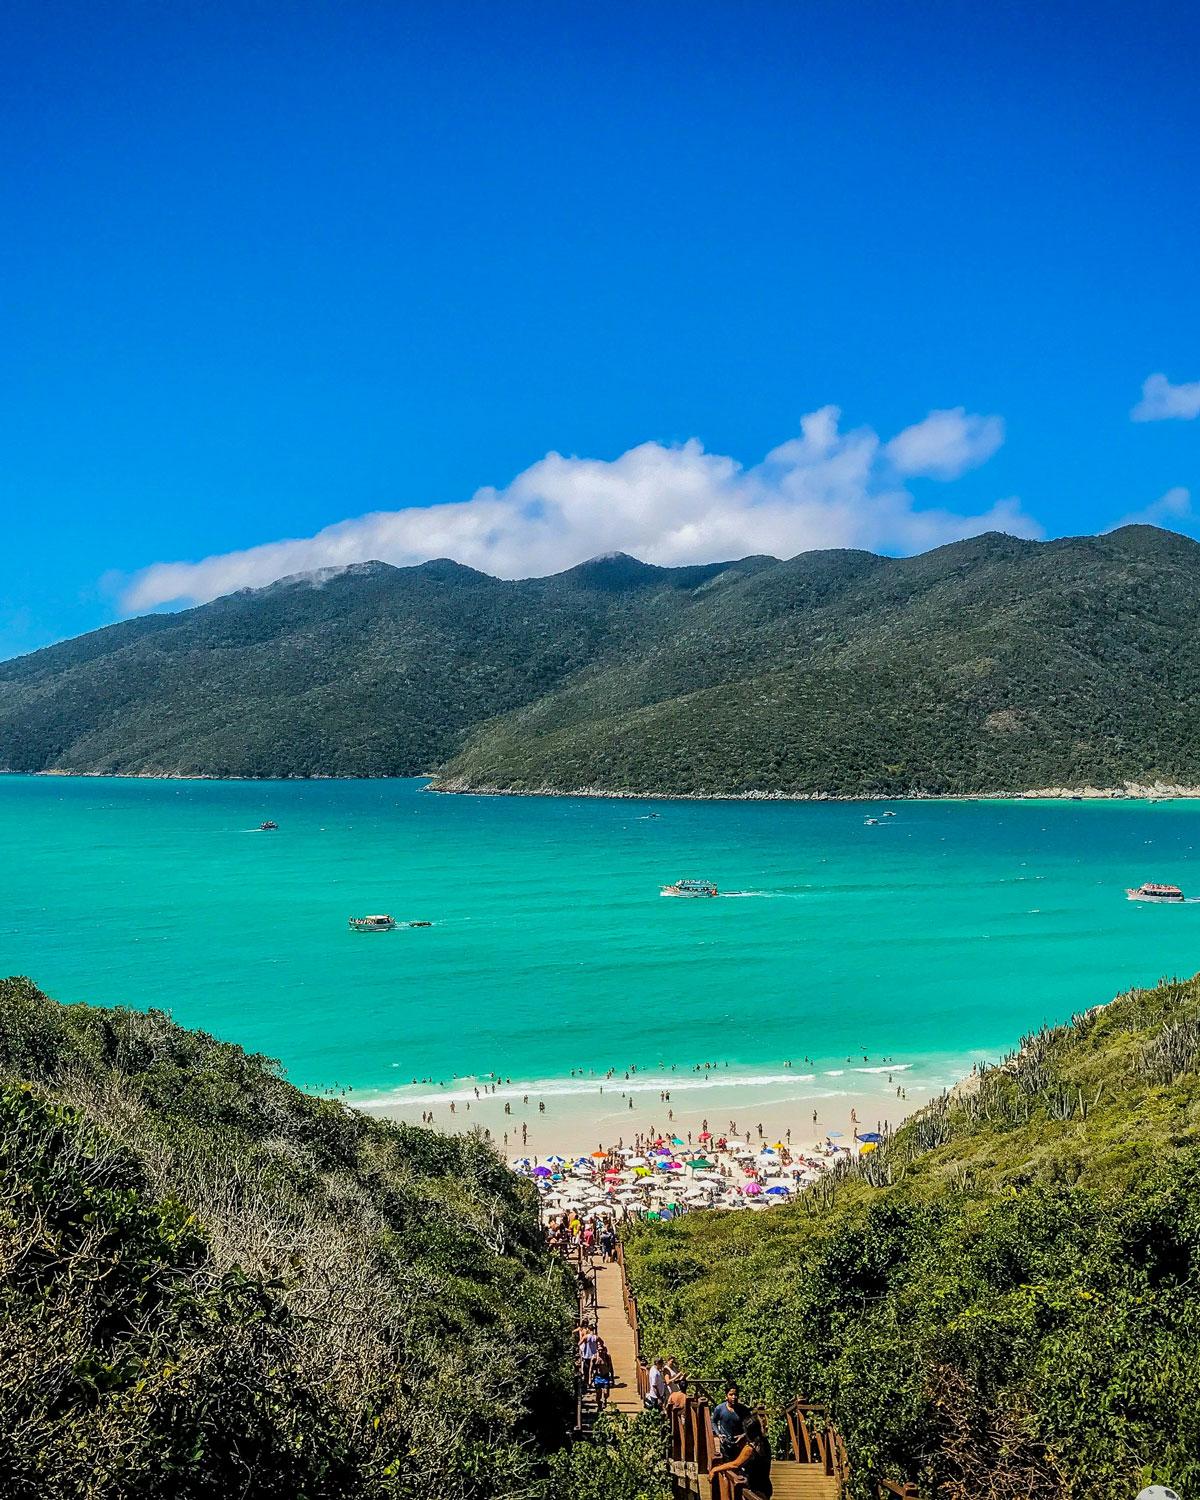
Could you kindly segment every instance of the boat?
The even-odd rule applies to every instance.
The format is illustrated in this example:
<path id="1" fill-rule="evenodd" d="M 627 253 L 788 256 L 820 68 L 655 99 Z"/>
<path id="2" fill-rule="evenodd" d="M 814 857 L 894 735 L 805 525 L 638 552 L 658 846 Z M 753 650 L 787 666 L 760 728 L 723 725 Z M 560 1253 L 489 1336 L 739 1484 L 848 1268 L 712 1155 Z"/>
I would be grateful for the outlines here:
<path id="1" fill-rule="evenodd" d="M 1147 882 L 1137 888 L 1127 888 L 1126 893 L 1128 899 L 1138 901 L 1162 903 L 1180 903 L 1184 901 L 1184 894 L 1178 886 L 1151 882 Z"/>
<path id="2" fill-rule="evenodd" d="M 882 813 L 882 818 L 894 818 L 896 815 L 894 811 L 888 810 Z"/>
<path id="3" fill-rule="evenodd" d="M 666 885 L 661 888 L 660 894 L 665 897 L 700 898 L 710 898 L 719 896 L 718 888 L 712 881 L 689 879 L 684 879 L 671 884 Z"/>
<path id="4" fill-rule="evenodd" d="M 360 917 L 349 917 L 349 926 L 352 931 L 359 932 L 374 932 L 392 930 L 396 925 L 395 919 L 387 914 L 377 914 Z"/>
<path id="5" fill-rule="evenodd" d="M 878 825 L 880 820 L 875 817 L 867 817 L 864 821 L 864 826 L 869 826 Z"/>
<path id="6" fill-rule="evenodd" d="M 266 820 L 259 825 L 259 831 L 273 831 L 277 830 L 279 825 L 274 821 L 270 820 Z"/>

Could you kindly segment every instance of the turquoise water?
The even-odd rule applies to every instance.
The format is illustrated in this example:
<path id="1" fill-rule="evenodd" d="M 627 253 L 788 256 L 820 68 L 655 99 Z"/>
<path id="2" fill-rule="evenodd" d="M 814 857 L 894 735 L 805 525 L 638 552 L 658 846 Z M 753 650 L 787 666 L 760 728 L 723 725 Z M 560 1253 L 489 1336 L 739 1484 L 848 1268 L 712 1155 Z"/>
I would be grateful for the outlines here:
<path id="1" fill-rule="evenodd" d="M 721 1062 L 752 1070 L 777 1069 L 784 1059 L 917 1059 L 996 1053 L 1041 1021 L 1061 1019 L 1128 986 L 1200 968 L 1200 904 L 1176 908 L 1127 903 L 1122 888 L 1155 878 L 1200 891 L 1200 804 L 895 802 L 896 818 L 864 826 L 885 804 L 718 803 L 443 797 L 414 782 L 185 782 L 0 776 L 0 971 L 27 973 L 59 1000 L 167 1008 L 177 1020 L 280 1058 L 298 1084 L 379 1092 L 416 1078 L 488 1074 L 564 1080 L 573 1069 Z M 358 937 L 346 929 L 349 914 L 377 911 L 433 922 L 432 928 Z M 709 877 L 737 897 L 712 901 L 661 900 L 659 884 L 683 876 Z M 267 816 L 280 822 L 277 834 L 255 831 Z"/>

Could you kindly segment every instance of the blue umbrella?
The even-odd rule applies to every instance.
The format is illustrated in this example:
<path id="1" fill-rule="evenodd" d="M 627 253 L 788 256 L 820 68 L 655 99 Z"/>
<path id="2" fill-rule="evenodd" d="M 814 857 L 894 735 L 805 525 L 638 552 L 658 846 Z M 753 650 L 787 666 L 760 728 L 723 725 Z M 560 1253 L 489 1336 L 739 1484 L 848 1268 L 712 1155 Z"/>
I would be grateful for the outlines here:
<path id="1" fill-rule="evenodd" d="M 863 1141 L 880 1143 L 884 1138 L 881 1134 L 873 1132 L 859 1134 L 858 1140 Z"/>

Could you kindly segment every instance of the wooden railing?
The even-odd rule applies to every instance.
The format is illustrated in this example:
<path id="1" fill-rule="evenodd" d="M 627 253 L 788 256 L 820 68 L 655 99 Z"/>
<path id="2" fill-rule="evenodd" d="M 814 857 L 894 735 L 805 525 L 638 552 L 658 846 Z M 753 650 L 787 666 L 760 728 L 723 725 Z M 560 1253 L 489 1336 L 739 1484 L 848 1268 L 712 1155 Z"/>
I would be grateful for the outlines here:
<path id="1" fill-rule="evenodd" d="M 621 1271 L 621 1279 L 624 1313 L 633 1333 L 636 1355 L 636 1369 L 637 1395 L 644 1401 L 649 1391 L 649 1370 L 648 1363 L 642 1351 L 637 1301 L 629 1289 L 629 1281 L 627 1276 L 623 1244 L 618 1240 L 617 1251 L 617 1261 Z"/>
<path id="2" fill-rule="evenodd" d="M 596 1279 L 581 1250 L 576 1254 L 568 1253 L 566 1258 L 575 1270 L 577 1275 L 578 1319 L 579 1325 L 595 1328 L 598 1323 L 598 1304 Z M 577 1370 L 575 1377 L 575 1432 L 582 1433 L 587 1432 L 597 1411 L 595 1393 L 584 1388 L 581 1372 Z"/>
<path id="3" fill-rule="evenodd" d="M 722 1461 L 720 1442 L 711 1424 L 720 1382 L 700 1379 L 690 1382 L 687 1403 L 668 1411 L 670 1468 L 677 1495 L 689 1492 L 717 1500 L 738 1500 L 743 1482 L 735 1473 L 711 1474 L 712 1467 Z M 844 1446 L 824 1407 L 796 1400 L 784 1407 L 751 1402 L 747 1408 L 775 1438 L 775 1459 L 813 1466 L 820 1473 L 834 1479 L 844 1489 L 850 1473 Z"/>

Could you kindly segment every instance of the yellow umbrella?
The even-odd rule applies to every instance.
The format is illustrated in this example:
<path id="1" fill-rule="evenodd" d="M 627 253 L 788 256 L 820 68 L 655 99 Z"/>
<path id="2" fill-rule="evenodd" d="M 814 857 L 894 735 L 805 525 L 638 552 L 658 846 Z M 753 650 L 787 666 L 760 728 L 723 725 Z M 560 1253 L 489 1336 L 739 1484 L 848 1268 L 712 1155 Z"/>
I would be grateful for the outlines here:
<path id="1" fill-rule="evenodd" d="M 873 1142 L 868 1142 L 861 1145 L 860 1150 L 860 1154 L 865 1154 L 877 1149 L 877 1143 Z"/>

